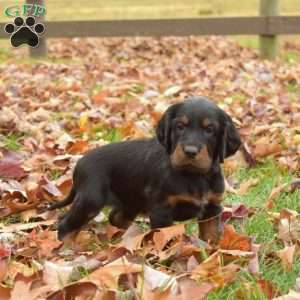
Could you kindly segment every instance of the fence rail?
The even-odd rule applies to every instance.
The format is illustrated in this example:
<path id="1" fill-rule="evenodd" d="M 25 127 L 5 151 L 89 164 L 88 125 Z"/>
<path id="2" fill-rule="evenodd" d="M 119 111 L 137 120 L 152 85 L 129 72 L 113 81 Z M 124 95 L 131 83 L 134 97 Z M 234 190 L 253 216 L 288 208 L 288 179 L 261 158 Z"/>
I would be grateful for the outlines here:
<path id="1" fill-rule="evenodd" d="M 257 17 L 228 17 L 185 19 L 165 19 L 133 20 L 93 21 L 61 21 L 45 22 L 46 29 L 45 38 L 74 37 L 98 37 L 139 36 L 173 36 L 202 35 L 259 35 L 300 34 L 300 16 L 281 16 L 265 17 L 259 16 Z M 0 38 L 7 38 L 7 34 L 4 31 L 0 31 Z M 4 28 L 5 23 L 0 23 L 0 27 Z"/>

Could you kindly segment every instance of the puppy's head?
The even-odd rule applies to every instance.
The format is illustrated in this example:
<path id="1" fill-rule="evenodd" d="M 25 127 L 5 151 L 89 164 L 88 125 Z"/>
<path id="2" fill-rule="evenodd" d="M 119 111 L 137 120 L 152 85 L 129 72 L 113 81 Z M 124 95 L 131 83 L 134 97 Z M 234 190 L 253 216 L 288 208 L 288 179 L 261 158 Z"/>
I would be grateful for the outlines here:
<path id="1" fill-rule="evenodd" d="M 169 107 L 162 117 L 158 124 L 156 131 L 157 137 L 159 141 L 165 148 L 170 157 L 172 166 L 178 169 L 184 169 L 203 173 L 207 173 L 215 162 L 223 162 L 223 159 L 235 153 L 238 149 L 241 143 L 239 135 L 230 117 L 222 110 L 212 102 L 202 97 L 190 97 L 183 102 L 175 104 Z"/>

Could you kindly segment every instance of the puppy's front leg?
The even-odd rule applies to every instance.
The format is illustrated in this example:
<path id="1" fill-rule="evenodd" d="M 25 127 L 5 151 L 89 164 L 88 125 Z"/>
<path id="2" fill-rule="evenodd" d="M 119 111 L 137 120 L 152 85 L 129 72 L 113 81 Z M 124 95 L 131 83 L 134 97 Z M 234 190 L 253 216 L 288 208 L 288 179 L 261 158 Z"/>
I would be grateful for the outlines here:
<path id="1" fill-rule="evenodd" d="M 222 206 L 219 204 L 212 203 L 208 203 L 204 208 L 204 212 L 202 216 L 198 219 L 199 229 L 199 236 L 202 240 L 206 241 L 210 241 L 215 244 L 219 243 L 218 242 L 223 229 L 221 220 Z"/>
<path id="2" fill-rule="evenodd" d="M 172 208 L 168 205 L 156 205 L 153 207 L 151 207 L 151 209 L 149 213 L 150 222 L 151 226 L 152 229 L 157 228 L 165 227 L 170 226 L 173 224 Z"/>

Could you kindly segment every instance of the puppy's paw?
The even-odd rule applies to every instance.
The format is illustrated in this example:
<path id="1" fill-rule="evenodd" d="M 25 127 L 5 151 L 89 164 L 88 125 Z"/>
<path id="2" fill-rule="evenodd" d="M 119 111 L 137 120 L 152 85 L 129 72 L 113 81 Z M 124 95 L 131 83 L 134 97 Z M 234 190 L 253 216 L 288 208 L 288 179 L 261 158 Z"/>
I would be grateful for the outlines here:
<path id="1" fill-rule="evenodd" d="M 58 238 L 60 241 L 64 241 L 66 237 L 71 235 L 74 231 L 69 230 L 67 225 L 63 222 L 63 220 L 59 222 L 58 229 Z"/>
<path id="2" fill-rule="evenodd" d="M 126 217 L 123 212 L 124 211 L 120 210 L 114 209 L 114 211 L 113 209 L 109 215 L 109 220 L 110 224 L 114 226 L 119 228 L 126 229 L 129 227 L 132 222 L 132 221 L 127 218 Z"/>

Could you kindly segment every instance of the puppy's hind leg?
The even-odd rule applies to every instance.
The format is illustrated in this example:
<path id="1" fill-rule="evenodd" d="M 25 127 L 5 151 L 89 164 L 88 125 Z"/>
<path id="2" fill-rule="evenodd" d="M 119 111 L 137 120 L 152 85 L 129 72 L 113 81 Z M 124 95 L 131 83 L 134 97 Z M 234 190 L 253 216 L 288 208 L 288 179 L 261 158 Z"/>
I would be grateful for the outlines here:
<path id="1" fill-rule="evenodd" d="M 72 203 L 75 197 L 76 193 L 75 189 L 74 188 L 73 186 L 68 196 L 62 201 L 57 202 L 51 205 L 46 209 L 51 210 L 52 210 L 64 207 Z"/>
<path id="2" fill-rule="evenodd" d="M 58 236 L 59 240 L 63 240 L 64 237 L 68 234 L 79 230 L 82 226 L 86 224 L 98 214 L 105 204 L 106 197 L 104 193 L 98 192 L 92 189 L 87 189 L 76 194 L 74 202 L 71 208 L 63 217 L 59 223 L 58 228 Z"/>

